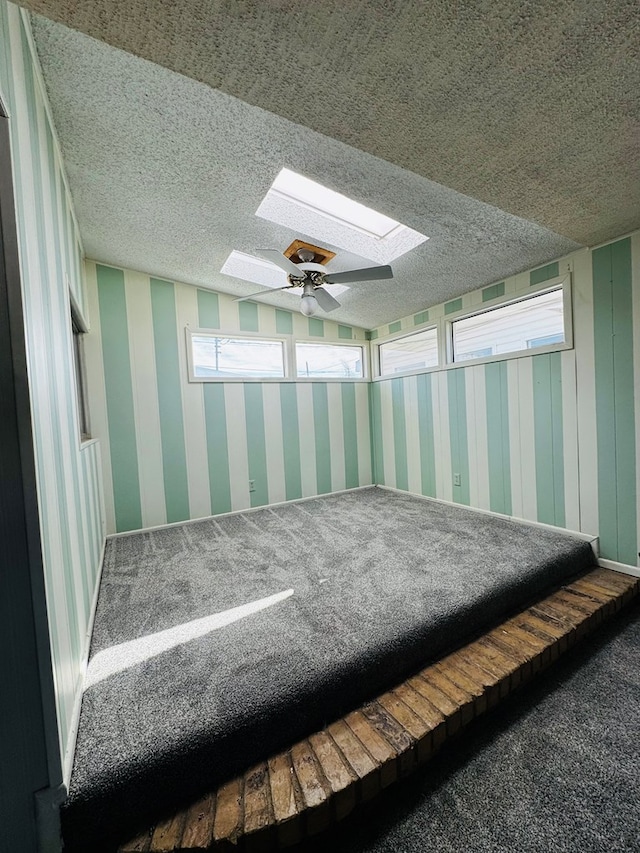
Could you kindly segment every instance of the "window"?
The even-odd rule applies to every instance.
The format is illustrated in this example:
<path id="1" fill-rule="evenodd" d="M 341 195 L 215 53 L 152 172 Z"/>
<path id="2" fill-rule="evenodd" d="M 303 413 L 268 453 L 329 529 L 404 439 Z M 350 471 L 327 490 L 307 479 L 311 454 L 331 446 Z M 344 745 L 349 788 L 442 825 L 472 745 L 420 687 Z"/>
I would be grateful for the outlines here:
<path id="1" fill-rule="evenodd" d="M 323 378 L 360 379 L 364 377 L 363 358 L 363 348 L 359 346 L 340 345 L 336 344 L 302 343 L 298 342 L 295 346 L 297 376 L 301 378 Z"/>
<path id="2" fill-rule="evenodd" d="M 233 337 L 203 333 L 191 333 L 192 379 L 199 380 L 222 378 L 284 378 L 286 374 L 283 340 L 275 339 Z"/>
<path id="3" fill-rule="evenodd" d="M 387 375 L 434 367 L 438 367 L 438 349 L 437 328 L 432 328 L 384 343 L 379 346 L 380 370 L 380 375 Z"/>
<path id="4" fill-rule="evenodd" d="M 71 309 L 72 345 L 78 418 L 78 424 L 81 441 L 87 441 L 90 437 L 90 433 L 86 389 L 86 379 L 84 349 L 84 336 L 86 329 L 79 316 L 72 304 Z"/>
<path id="5" fill-rule="evenodd" d="M 277 381 L 293 379 L 346 380 L 363 380 L 366 376 L 365 355 L 366 345 L 361 343 L 306 341 L 296 341 L 293 336 L 263 337 L 249 334 L 245 335 L 225 334 L 203 329 L 186 328 L 189 375 L 189 380 L 194 382 L 218 381 L 222 380 L 237 381 L 248 380 Z"/>
<path id="6" fill-rule="evenodd" d="M 563 288 L 559 287 L 511 303 L 452 322 L 453 348 L 453 361 L 456 362 L 564 343 L 565 339 Z"/>

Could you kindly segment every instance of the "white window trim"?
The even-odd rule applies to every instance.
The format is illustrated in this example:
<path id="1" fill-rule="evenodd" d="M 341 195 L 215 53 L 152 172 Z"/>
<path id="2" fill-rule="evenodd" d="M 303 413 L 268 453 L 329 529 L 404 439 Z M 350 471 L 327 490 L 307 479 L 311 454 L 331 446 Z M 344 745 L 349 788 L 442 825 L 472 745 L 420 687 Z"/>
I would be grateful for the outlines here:
<path id="1" fill-rule="evenodd" d="M 446 350 L 446 368 L 457 368 L 471 365 L 488 363 L 532 356 L 573 349 L 572 295 L 571 274 L 567 273 L 511 295 L 481 309 L 477 307 L 446 316 L 444 335 Z M 460 320 L 494 311 L 503 307 L 526 301 L 542 294 L 562 289 L 563 308 L 564 342 L 491 355 L 483 357 L 454 361 L 453 332 L 453 324 Z"/>
<path id="2" fill-rule="evenodd" d="M 73 402 L 75 409 L 75 414 L 74 418 L 78 448 L 82 450 L 96 440 L 92 435 L 91 413 L 89 403 L 86 357 L 86 352 L 83 356 L 79 368 L 82 404 L 84 408 L 82 418 L 88 431 L 86 434 L 82 433 L 80 427 L 81 420 L 80 409 L 81 404 L 78 398 L 77 389 L 75 339 L 74 322 L 80 335 L 85 335 L 91 330 L 71 287 L 68 274 L 64 273 L 70 306 L 67 321 L 71 347 L 70 354 L 74 377 L 73 385 L 74 389 Z"/>
<path id="3" fill-rule="evenodd" d="M 187 326 L 186 332 L 188 375 L 190 383 L 229 382 L 258 382 L 273 381 L 282 382 L 290 378 L 289 371 L 290 361 L 287 336 L 279 335 L 267 335 L 250 332 L 232 332 L 223 330 L 194 328 Z M 284 377 L 271 377 L 263 376 L 251 377 L 230 375 L 222 377 L 201 377 L 195 375 L 192 340 L 193 336 L 202 336 L 214 338 L 228 338 L 236 340 L 259 340 L 269 342 L 279 342 L 283 349 L 283 363 Z"/>
<path id="4" fill-rule="evenodd" d="M 369 353 L 369 348 L 366 340 L 349 340 L 345 339 L 333 340 L 314 338 L 310 338 L 292 337 L 292 356 L 293 376 L 297 382 L 309 382 L 318 381 L 325 382 L 329 381 L 334 382 L 368 382 L 370 374 Z M 297 343 L 304 344 L 334 346 L 355 347 L 360 348 L 362 355 L 363 377 L 306 377 L 297 375 L 297 369 L 296 346 Z"/>
<path id="5" fill-rule="evenodd" d="M 370 381 L 370 348 L 366 340 L 329 339 L 310 336 L 298 336 L 282 334 L 266 334 L 258 332 L 231 331 L 219 329 L 203 328 L 193 328 L 187 325 L 185 329 L 186 352 L 189 383 L 311 383 L 315 382 L 360 383 Z M 195 376 L 193 359 L 192 336 L 206 336 L 231 338 L 239 340 L 261 340 L 271 342 L 277 341 L 283 343 L 284 363 L 284 377 L 259 376 L 255 377 L 238 376 L 210 377 Z M 358 347 L 362 351 L 363 377 L 297 377 L 297 371 L 295 349 L 295 343 L 303 343 Z"/>
<path id="6" fill-rule="evenodd" d="M 481 305 L 475 304 L 451 314 L 442 316 L 410 330 L 405 329 L 371 341 L 372 382 L 387 381 L 395 378 L 456 369 L 468 366 L 527 357 L 574 349 L 571 272 L 567 272 L 536 285 L 521 288 L 515 292 L 501 296 Z M 507 305 L 522 301 L 545 292 L 561 288 L 563 293 L 564 342 L 545 346 L 496 354 L 479 358 L 453 362 L 453 322 L 492 311 Z M 437 327 L 439 366 L 385 375 L 380 374 L 380 346 L 389 342 L 431 329 Z"/>
<path id="7" fill-rule="evenodd" d="M 372 346 L 371 360 L 375 371 L 371 381 L 394 379 L 393 378 L 416 375 L 433 372 L 442 369 L 441 337 L 440 324 L 437 320 L 409 330 L 402 330 L 371 342 Z M 413 370 L 401 371 L 391 374 L 381 374 L 381 364 L 380 347 L 396 340 L 407 338 L 435 329 L 436 330 L 437 338 L 438 364 L 431 367 L 419 368 Z M 375 359 L 372 351 L 375 350 Z"/>

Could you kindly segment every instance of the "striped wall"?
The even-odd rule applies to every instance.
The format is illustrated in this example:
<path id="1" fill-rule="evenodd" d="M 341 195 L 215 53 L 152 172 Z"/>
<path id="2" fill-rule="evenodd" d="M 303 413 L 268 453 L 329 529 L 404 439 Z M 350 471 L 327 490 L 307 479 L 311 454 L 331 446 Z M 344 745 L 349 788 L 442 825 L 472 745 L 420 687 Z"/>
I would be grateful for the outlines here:
<path id="1" fill-rule="evenodd" d="M 456 315 L 526 292 L 528 288 L 571 272 L 574 349 L 489 363 L 439 369 L 413 376 L 374 381 L 371 390 L 372 424 L 376 482 L 463 504 L 599 535 L 602 557 L 632 565 L 640 564 L 640 507 L 637 496 L 640 484 L 640 394 L 640 232 L 591 251 L 586 249 L 538 269 L 526 272 L 371 331 L 372 341 L 383 341 L 389 335 L 455 319 Z"/>
<path id="2" fill-rule="evenodd" d="M 29 30 L 18 7 L 0 1 L 0 90 L 10 115 L 11 144 L 24 307 L 43 559 L 61 755 L 68 766 L 88 641 L 87 634 L 104 536 L 100 448 L 97 442 L 80 445 L 73 369 L 69 287 L 84 318 L 88 318 L 82 267 L 82 250 L 54 129 Z"/>
<path id="3" fill-rule="evenodd" d="M 372 391 L 374 433 L 376 437 L 376 479 L 386 485 L 501 513 L 577 529 L 578 466 L 575 454 L 565 453 L 565 445 L 576 445 L 575 360 L 573 350 L 398 378 L 374 383 Z"/>
<path id="4" fill-rule="evenodd" d="M 325 493 L 372 483 L 368 391 L 366 382 L 255 382 L 189 383 L 187 371 L 185 327 L 219 329 L 232 333 L 255 332 L 326 341 L 363 340 L 365 331 L 252 302 L 235 303 L 232 297 L 187 285 L 157 279 L 145 274 L 86 261 L 86 271 L 93 328 L 88 340 L 90 405 L 94 429 L 102 441 L 108 531 L 126 531 Z"/>
<path id="5" fill-rule="evenodd" d="M 602 548 L 608 556 L 621 562 L 634 562 L 639 550 L 638 533 L 638 490 L 640 463 L 638 456 L 640 425 L 637 408 L 640 390 L 640 234 L 595 250 L 592 254 L 593 354 L 595 369 L 595 425 L 598 495 L 598 514 Z"/>

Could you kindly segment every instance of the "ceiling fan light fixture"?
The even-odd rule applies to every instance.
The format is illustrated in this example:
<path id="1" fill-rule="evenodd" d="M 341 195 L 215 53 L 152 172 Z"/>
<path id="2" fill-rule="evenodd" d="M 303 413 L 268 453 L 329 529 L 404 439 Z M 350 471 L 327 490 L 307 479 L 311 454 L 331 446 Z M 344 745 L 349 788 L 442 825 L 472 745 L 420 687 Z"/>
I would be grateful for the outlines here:
<path id="1" fill-rule="evenodd" d="M 301 313 L 306 316 L 310 316 L 316 313 L 318 305 L 316 298 L 312 295 L 306 294 L 301 297 L 300 306 Z"/>

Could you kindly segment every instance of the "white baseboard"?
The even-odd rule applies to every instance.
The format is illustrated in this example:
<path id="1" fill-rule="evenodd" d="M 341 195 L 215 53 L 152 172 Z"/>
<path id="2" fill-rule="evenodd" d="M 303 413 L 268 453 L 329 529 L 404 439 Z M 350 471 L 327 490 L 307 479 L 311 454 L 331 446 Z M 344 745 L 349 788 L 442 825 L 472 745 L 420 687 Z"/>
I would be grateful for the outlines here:
<path id="1" fill-rule="evenodd" d="M 470 511 L 476 513 L 511 521 L 528 526 L 539 528 L 581 539 L 590 543 L 597 559 L 599 552 L 599 537 L 594 535 L 568 529 L 501 513 L 428 496 L 384 485 L 377 485 L 378 488 L 402 494 L 407 494 L 420 499 Z"/>
<path id="2" fill-rule="evenodd" d="M 210 520 L 215 520 L 231 516 L 243 515 L 295 503 L 307 502 L 332 496 L 375 488 L 375 484 L 369 484 L 348 489 L 344 489 L 326 493 L 294 499 L 231 511 L 229 512 L 176 522 L 157 525 L 149 527 L 109 534 L 106 539 L 119 538 L 181 526 L 194 524 Z"/>
<path id="3" fill-rule="evenodd" d="M 86 633 L 85 633 L 83 654 L 80 672 L 76 684 L 73 709 L 67 746 L 62 762 L 63 780 L 64 785 L 68 787 L 72 771 L 79 725 L 81 707 L 84 689 L 85 676 L 87 670 L 89 653 L 95 618 L 103 570 L 106 542 L 106 537 L 102 545 L 99 564 Z"/>
<path id="4" fill-rule="evenodd" d="M 603 558 L 598 558 L 598 564 L 599 566 L 636 577 L 640 577 L 640 567 L 625 564 Z"/>

